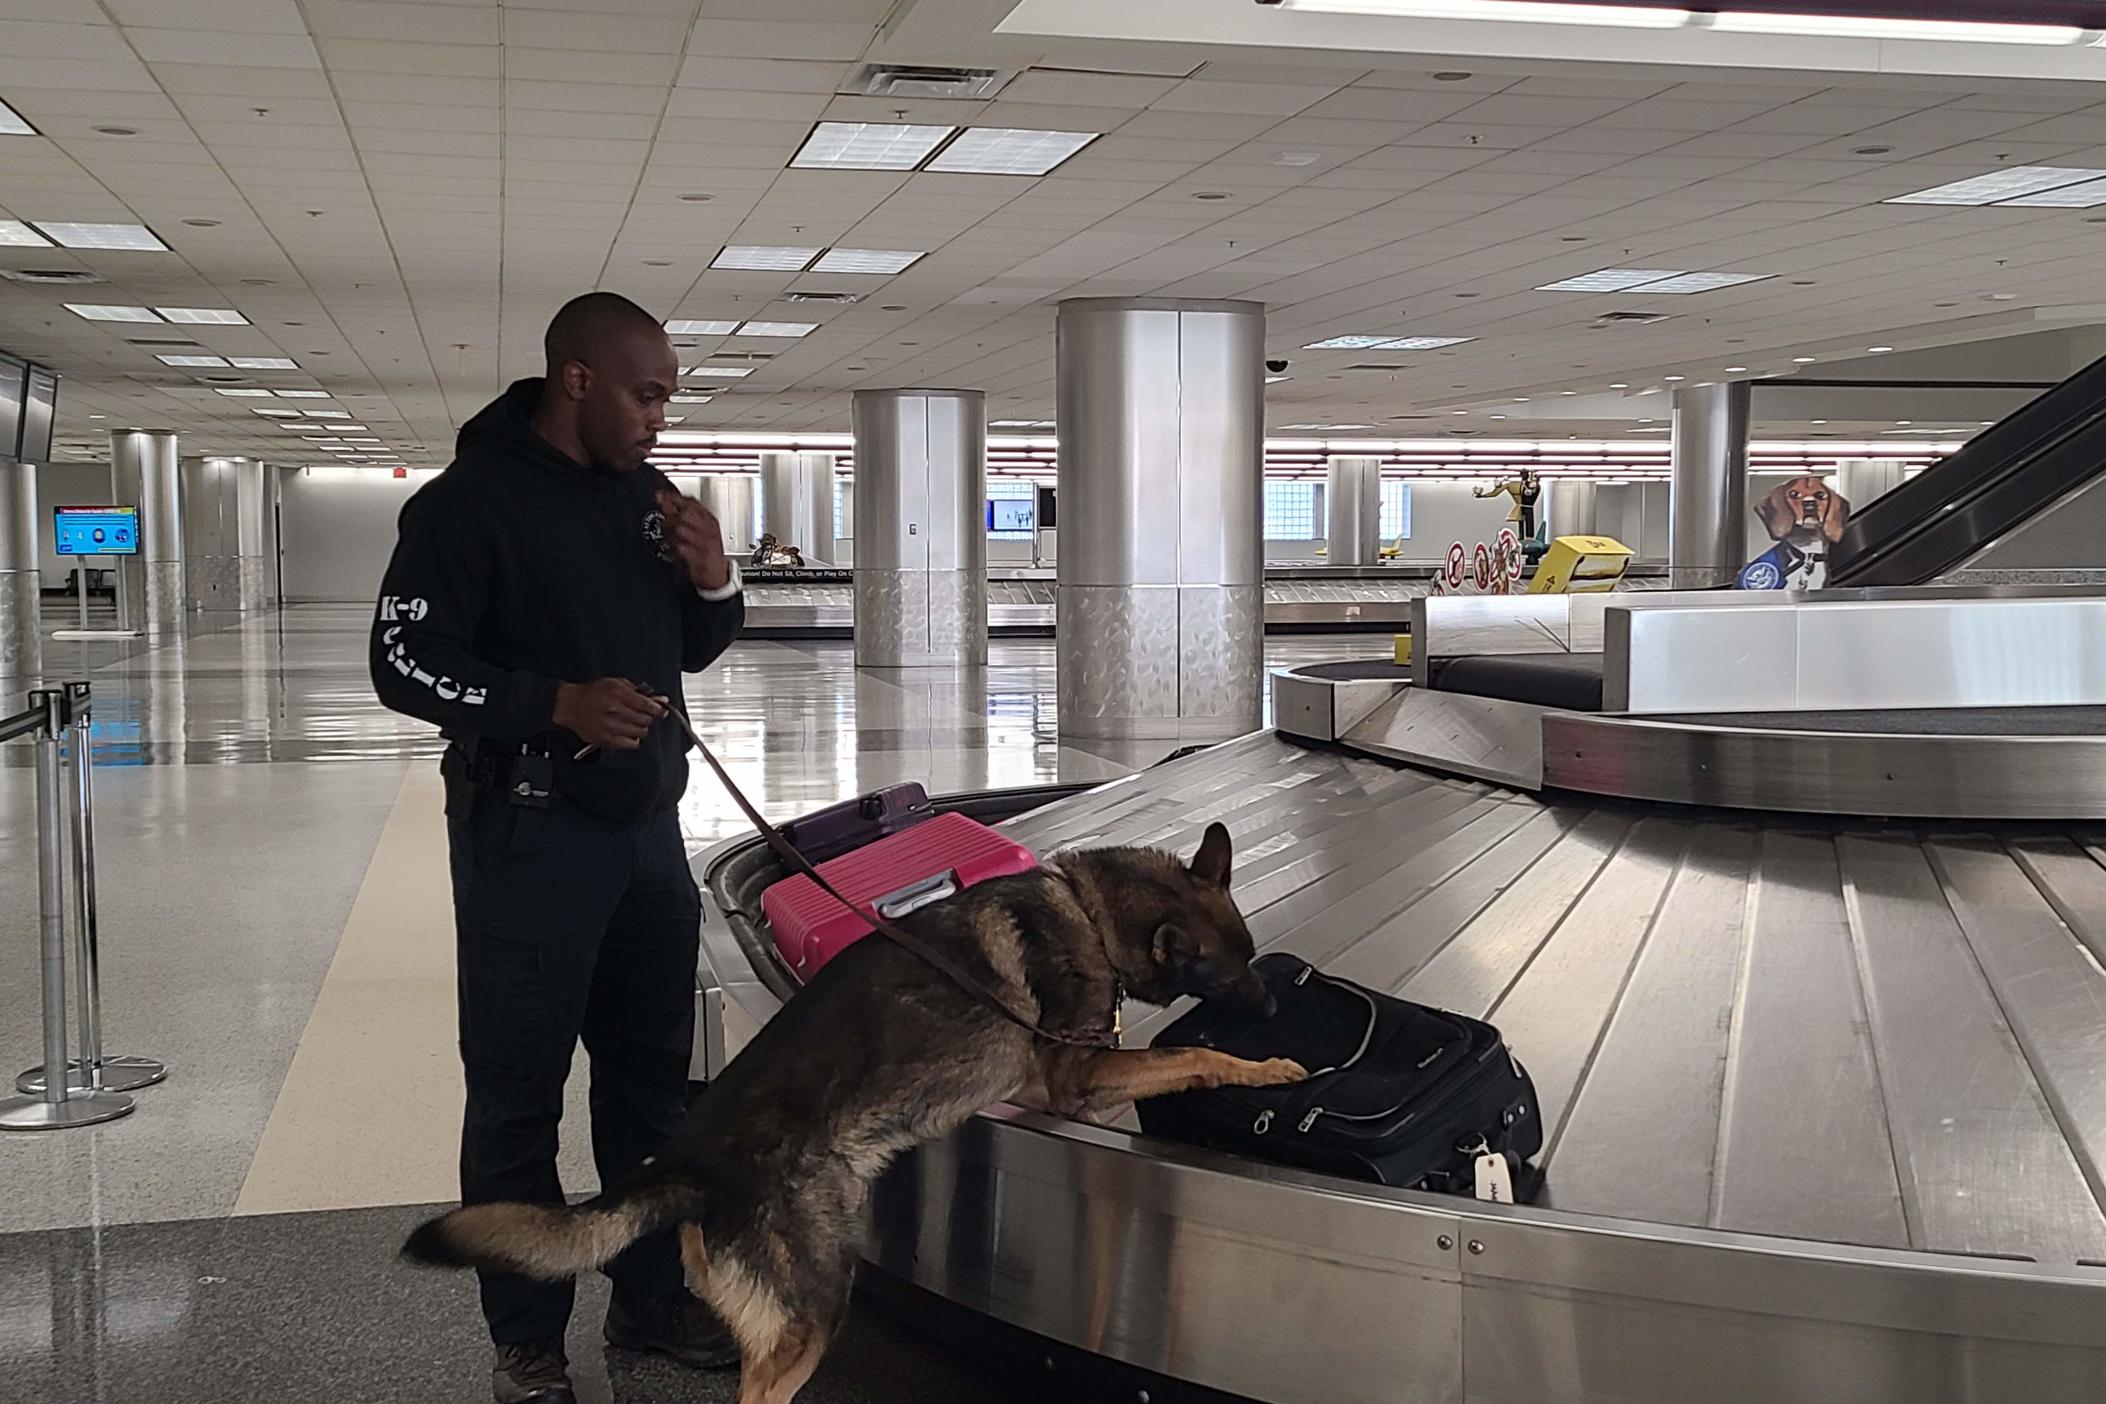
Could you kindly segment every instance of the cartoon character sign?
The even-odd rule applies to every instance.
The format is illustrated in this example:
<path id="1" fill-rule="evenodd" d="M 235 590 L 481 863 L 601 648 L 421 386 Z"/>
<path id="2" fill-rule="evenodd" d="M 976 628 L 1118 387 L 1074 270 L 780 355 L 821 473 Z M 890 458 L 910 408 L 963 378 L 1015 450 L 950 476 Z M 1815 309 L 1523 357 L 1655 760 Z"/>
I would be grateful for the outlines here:
<path id="1" fill-rule="evenodd" d="M 1807 590 L 1823 588 L 1827 581 L 1829 548 L 1841 540 L 1848 522 L 1850 504 L 1818 477 L 1809 475 L 1793 479 L 1775 488 L 1758 503 L 1755 510 L 1775 545 L 1741 571 L 1737 587 L 1744 590 Z"/>

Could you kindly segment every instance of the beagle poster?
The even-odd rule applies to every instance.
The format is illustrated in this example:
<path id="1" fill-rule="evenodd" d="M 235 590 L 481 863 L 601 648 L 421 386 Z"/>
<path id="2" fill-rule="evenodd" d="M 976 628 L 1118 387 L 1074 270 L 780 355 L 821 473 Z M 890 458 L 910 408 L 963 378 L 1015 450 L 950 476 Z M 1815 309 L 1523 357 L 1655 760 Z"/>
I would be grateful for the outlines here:
<path id="1" fill-rule="evenodd" d="M 1776 487 L 1757 504 L 1755 511 L 1775 545 L 1741 571 L 1736 587 L 1743 590 L 1807 590 L 1825 587 L 1828 570 L 1828 551 L 1845 533 L 1850 505 L 1819 476 L 1798 477 Z"/>

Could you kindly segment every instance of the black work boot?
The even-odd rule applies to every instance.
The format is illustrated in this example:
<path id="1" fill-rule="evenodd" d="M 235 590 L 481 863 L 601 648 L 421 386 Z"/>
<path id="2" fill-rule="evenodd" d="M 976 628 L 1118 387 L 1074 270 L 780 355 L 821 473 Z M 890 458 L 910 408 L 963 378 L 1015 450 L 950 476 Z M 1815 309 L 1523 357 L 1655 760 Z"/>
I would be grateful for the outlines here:
<path id="1" fill-rule="evenodd" d="M 567 1361 L 560 1338 L 497 1347 L 493 1371 L 493 1393 L 496 1404 L 577 1404 L 567 1369 Z"/>
<path id="2" fill-rule="evenodd" d="M 737 1365 L 740 1353 L 730 1334 L 704 1303 L 685 1290 L 677 1290 L 653 1300 L 632 1303 L 618 1290 L 612 1295 L 604 1327 L 605 1341 L 617 1348 L 665 1355 L 694 1369 L 723 1369 Z"/>

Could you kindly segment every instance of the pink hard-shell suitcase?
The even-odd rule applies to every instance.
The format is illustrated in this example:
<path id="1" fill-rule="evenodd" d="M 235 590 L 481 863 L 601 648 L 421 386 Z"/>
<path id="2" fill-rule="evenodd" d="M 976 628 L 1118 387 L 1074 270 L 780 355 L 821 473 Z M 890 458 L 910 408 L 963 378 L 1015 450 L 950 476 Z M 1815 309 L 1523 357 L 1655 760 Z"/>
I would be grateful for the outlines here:
<path id="1" fill-rule="evenodd" d="M 1030 871 L 1038 865 L 1030 850 L 960 813 L 943 813 L 816 867 L 845 896 L 891 922 L 988 879 Z M 775 883 L 762 894 L 762 908 L 783 961 L 800 980 L 808 982 L 829 960 L 873 930 L 869 922 L 821 889 L 809 876 L 799 874 Z"/>

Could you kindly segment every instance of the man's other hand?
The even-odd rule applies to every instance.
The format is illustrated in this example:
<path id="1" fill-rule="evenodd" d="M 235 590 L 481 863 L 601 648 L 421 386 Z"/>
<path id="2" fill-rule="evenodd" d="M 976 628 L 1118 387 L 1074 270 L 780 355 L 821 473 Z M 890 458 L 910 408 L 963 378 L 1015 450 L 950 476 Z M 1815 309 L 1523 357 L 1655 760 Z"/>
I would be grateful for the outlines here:
<path id="1" fill-rule="evenodd" d="M 556 725 L 570 731 L 589 746 L 615 750 L 637 750 L 652 725 L 666 714 L 666 705 L 622 679 L 604 678 L 588 684 L 563 683 L 558 686 L 553 719 Z"/>
<path id="2" fill-rule="evenodd" d="M 698 590 L 709 591 L 723 588 L 731 578 L 731 566 L 724 550 L 721 526 L 711 511 L 697 501 L 671 489 L 661 489 L 656 497 L 663 516 L 665 535 L 668 544 Z"/>

